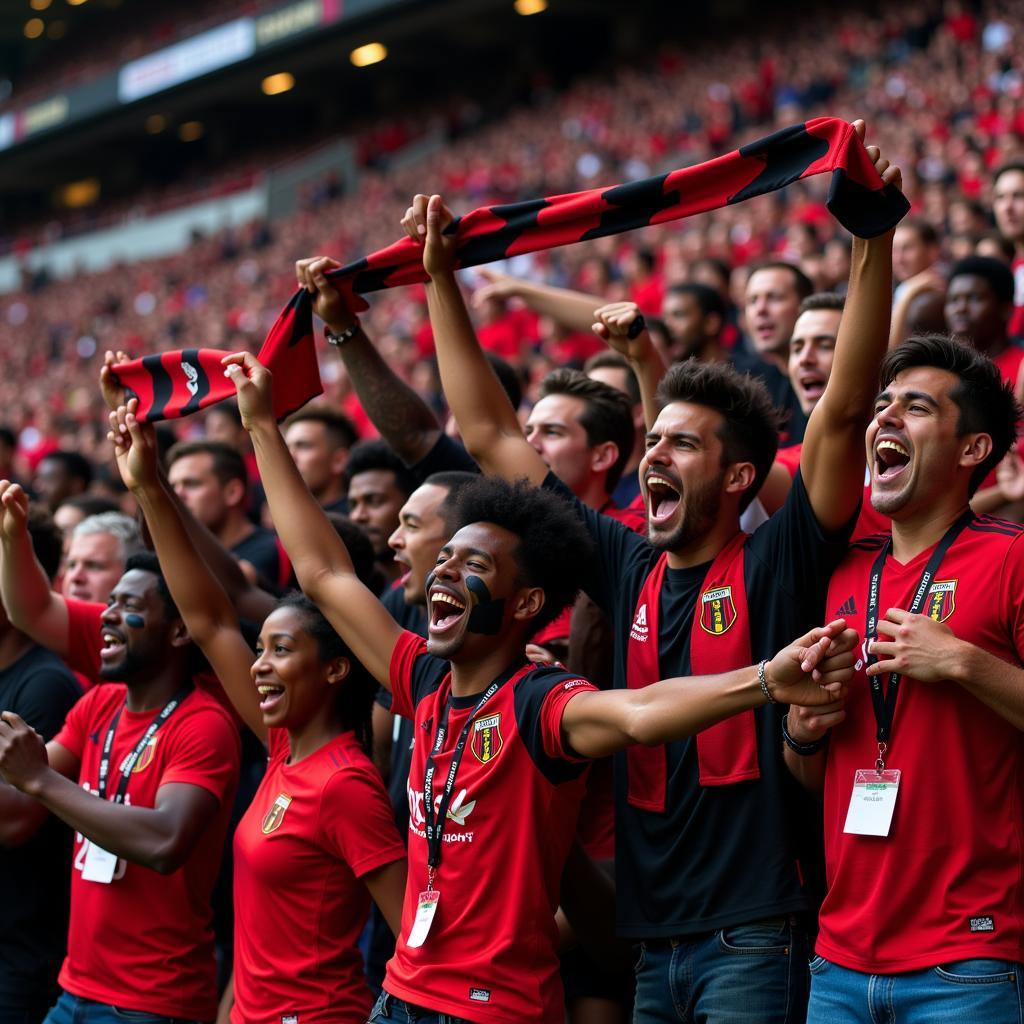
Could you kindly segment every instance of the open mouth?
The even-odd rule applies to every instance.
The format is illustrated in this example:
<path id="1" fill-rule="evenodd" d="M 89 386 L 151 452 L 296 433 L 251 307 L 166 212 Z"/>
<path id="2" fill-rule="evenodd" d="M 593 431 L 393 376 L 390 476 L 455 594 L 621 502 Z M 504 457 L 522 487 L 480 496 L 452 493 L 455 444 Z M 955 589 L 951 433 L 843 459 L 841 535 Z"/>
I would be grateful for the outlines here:
<path id="1" fill-rule="evenodd" d="M 101 636 L 103 646 L 101 647 L 100 656 L 102 660 L 111 660 L 116 658 L 123 654 L 126 645 L 123 639 L 114 632 L 104 631 Z"/>
<path id="2" fill-rule="evenodd" d="M 442 633 L 452 628 L 461 618 L 466 610 L 466 604 L 449 592 L 442 590 L 433 590 L 430 595 L 430 633 Z"/>
<path id="3" fill-rule="evenodd" d="M 877 443 L 875 450 L 875 480 L 888 482 L 896 478 L 906 469 L 910 462 L 910 452 L 905 446 L 895 440 L 887 439 Z"/>
<path id="4" fill-rule="evenodd" d="M 801 390 L 805 397 L 810 400 L 816 400 L 820 398 L 824 392 L 827 381 L 822 377 L 818 375 L 806 375 L 798 378 L 798 383 Z"/>
<path id="5" fill-rule="evenodd" d="M 648 493 L 648 506 L 650 523 L 655 526 L 660 525 L 668 521 L 679 507 L 681 496 L 680 490 L 665 477 L 657 473 L 649 473 L 645 481 Z"/>
<path id="6" fill-rule="evenodd" d="M 265 683 L 257 685 L 257 690 L 261 698 L 259 706 L 262 712 L 267 712 L 273 709 L 283 696 L 285 690 L 282 686 L 274 684 Z"/>

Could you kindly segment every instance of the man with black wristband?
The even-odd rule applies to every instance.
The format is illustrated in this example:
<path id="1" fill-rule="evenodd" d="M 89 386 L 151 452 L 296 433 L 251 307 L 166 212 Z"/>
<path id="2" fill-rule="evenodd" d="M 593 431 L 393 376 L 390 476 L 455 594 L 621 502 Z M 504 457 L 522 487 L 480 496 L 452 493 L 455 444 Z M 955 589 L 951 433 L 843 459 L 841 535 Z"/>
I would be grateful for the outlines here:
<path id="1" fill-rule="evenodd" d="M 875 418 L 867 432 L 872 506 L 892 519 L 892 531 L 857 541 L 831 580 L 827 607 L 855 621 L 865 639 L 849 699 L 814 709 L 792 709 L 784 725 L 785 758 L 791 770 L 808 787 L 824 793 L 829 892 L 822 907 L 808 1018 L 811 1024 L 849 1024 L 871 1018 L 918 1024 L 953 1021 L 1019 1022 L 1024 1000 L 1024 879 L 1021 868 L 1024 817 L 1019 796 L 1024 770 L 1024 609 L 1024 526 L 970 512 L 969 498 L 1015 440 L 1020 411 L 994 363 L 973 349 L 938 335 L 910 340 L 891 352 L 883 365 Z"/>
<path id="2" fill-rule="evenodd" d="M 19 820 L 28 835 L 44 823 L 48 811 L 75 829 L 68 953 L 59 977 L 62 993 L 45 1024 L 103 1024 L 141 1014 L 155 1022 L 207 1021 L 217 1014 L 217 998 L 210 897 L 224 843 L 238 773 L 239 737 L 227 710 L 191 682 L 192 645 L 170 597 L 154 554 L 133 555 L 112 594 L 94 643 L 101 648 L 101 678 L 114 681 L 93 688 L 74 706 L 56 737 L 47 743 L 15 713 L 0 713 L 0 776 L 12 787 L 3 794 L 5 817 Z M 5 485 L 1 492 L 3 532 L 18 533 L 28 509 L 23 490 Z"/>

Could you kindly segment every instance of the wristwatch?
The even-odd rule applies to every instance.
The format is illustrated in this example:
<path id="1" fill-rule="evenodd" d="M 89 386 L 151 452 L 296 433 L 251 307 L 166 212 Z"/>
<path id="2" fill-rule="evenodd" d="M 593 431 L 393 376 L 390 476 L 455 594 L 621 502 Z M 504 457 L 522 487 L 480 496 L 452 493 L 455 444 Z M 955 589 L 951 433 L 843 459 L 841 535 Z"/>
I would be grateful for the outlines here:
<path id="1" fill-rule="evenodd" d="M 357 318 L 354 323 L 338 333 L 333 332 L 325 323 L 324 330 L 324 337 L 328 343 L 335 346 L 339 346 L 350 340 L 355 334 L 359 332 L 361 326 Z"/>

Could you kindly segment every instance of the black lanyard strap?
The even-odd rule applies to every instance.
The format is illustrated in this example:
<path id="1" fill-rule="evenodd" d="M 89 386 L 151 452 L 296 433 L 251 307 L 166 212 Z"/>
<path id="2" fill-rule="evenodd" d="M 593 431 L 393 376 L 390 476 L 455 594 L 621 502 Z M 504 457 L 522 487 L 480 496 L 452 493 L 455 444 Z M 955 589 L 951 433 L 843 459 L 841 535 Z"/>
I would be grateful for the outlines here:
<path id="1" fill-rule="evenodd" d="M 440 863 L 443 832 L 458 770 L 473 721 L 484 706 L 514 674 L 509 672 L 490 684 L 470 713 L 461 731 L 454 748 L 438 809 L 434 810 L 434 776 L 436 768 L 435 757 L 443 750 L 448 729 L 451 696 L 446 700 L 431 750 L 426 759 L 424 785 L 424 804 L 425 830 L 428 849 L 428 889 L 432 888 L 434 873 Z"/>
<path id="2" fill-rule="evenodd" d="M 112 802 L 123 803 L 130 777 L 136 764 L 146 747 L 160 728 L 180 705 L 193 688 L 189 685 L 184 687 L 167 703 L 150 724 L 132 752 L 125 758 L 121 765 L 118 785 Z M 106 799 L 110 762 L 110 757 L 116 731 L 121 715 L 126 705 L 127 701 L 117 711 L 112 719 L 105 738 L 100 758 L 97 792 L 101 799 Z"/>
<path id="3" fill-rule="evenodd" d="M 891 741 L 894 716 L 901 676 L 896 671 L 889 675 L 888 684 L 883 694 L 881 675 L 870 676 L 872 704 L 877 727 L 876 737 L 879 745 L 888 745 Z M 975 518 L 968 508 L 947 531 L 939 542 L 929 559 L 920 578 L 908 611 L 913 614 L 919 613 L 929 589 L 947 552 L 962 531 Z M 869 644 L 878 639 L 879 603 L 882 576 L 886 560 L 892 548 L 891 536 L 877 558 L 872 569 L 869 586 L 866 633 Z M 875 664 L 879 659 L 869 651 L 867 657 L 868 665 Z"/>

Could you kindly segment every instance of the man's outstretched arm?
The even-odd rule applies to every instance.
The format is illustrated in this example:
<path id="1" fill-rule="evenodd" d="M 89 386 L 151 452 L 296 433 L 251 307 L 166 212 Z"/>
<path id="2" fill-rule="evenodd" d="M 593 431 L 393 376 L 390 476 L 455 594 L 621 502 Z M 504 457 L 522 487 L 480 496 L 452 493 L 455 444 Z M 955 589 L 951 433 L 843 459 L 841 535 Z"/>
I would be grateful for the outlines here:
<path id="1" fill-rule="evenodd" d="M 584 293 L 537 283 L 518 278 L 484 267 L 476 272 L 489 283 L 476 290 L 471 298 L 474 307 L 481 307 L 490 299 L 504 300 L 515 297 L 533 311 L 543 316 L 549 316 L 567 329 L 586 333 L 594 322 L 594 311 L 605 304 L 603 299 Z"/>
<path id="2" fill-rule="evenodd" d="M 892 288 L 892 230 L 874 239 L 854 238 L 848 294 L 836 341 L 834 360 L 829 382 L 808 423 L 801 454 L 801 470 L 813 510 L 825 531 L 836 531 L 849 522 L 863 496 L 864 433 L 870 420 L 877 391 L 879 368 L 888 346 Z M 885 184 L 901 185 L 901 172 L 883 157 L 877 147 L 867 147 Z M 853 122 L 863 139 L 864 122 Z"/>
<path id="3" fill-rule="evenodd" d="M 361 327 L 358 319 L 347 307 L 340 293 L 327 276 L 327 271 L 338 268 L 340 264 L 326 256 L 297 261 L 296 268 L 298 283 L 312 295 L 313 308 L 334 335 L 341 335 L 354 326 L 356 333 L 336 347 L 363 408 L 382 437 L 406 464 L 411 466 L 421 461 L 432 449 L 442 433 L 436 417 L 424 400 L 390 368 Z"/>
<path id="4" fill-rule="evenodd" d="M 538 454 L 526 440 L 516 413 L 480 347 L 454 273 L 455 259 L 455 238 L 443 232 L 453 218 L 438 196 L 417 195 L 401 223 L 412 238 L 424 244 L 424 268 L 431 279 L 426 288 L 443 390 L 467 449 L 485 472 L 511 480 L 525 477 L 538 486 L 547 474 L 547 468 Z"/>

